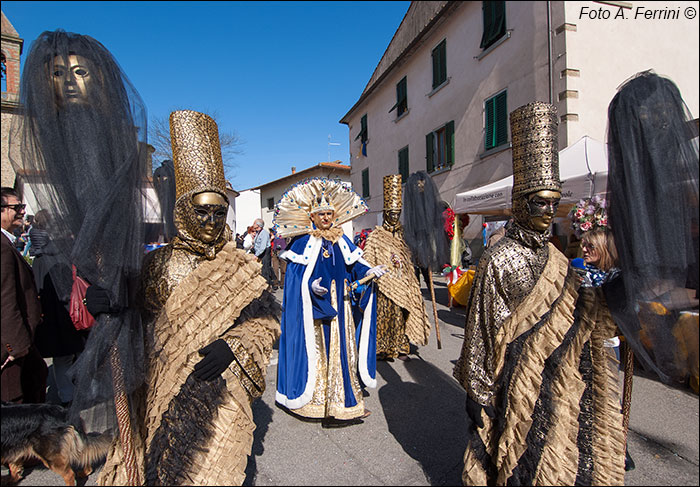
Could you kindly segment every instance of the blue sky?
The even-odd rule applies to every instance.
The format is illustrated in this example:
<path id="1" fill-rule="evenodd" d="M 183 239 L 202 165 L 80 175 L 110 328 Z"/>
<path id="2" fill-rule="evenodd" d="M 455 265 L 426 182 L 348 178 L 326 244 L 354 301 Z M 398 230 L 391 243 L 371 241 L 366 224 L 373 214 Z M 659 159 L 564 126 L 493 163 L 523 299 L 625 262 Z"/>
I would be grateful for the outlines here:
<path id="1" fill-rule="evenodd" d="M 43 31 L 59 29 L 91 36 L 111 51 L 146 103 L 149 117 L 167 117 L 174 109 L 190 109 L 208 113 L 216 111 L 220 132 L 235 132 L 244 141 L 240 148 L 245 152 L 231 161 L 237 166 L 227 174 L 236 190 L 257 186 L 289 174 L 292 165 L 300 170 L 329 159 L 329 140 L 340 145 L 330 146 L 330 159 L 349 163 L 348 126 L 338 123 L 359 98 L 410 5 L 409 1 L 285 2 L 39 2 L 6 0 L 1 3 L 3 11 L 25 42 L 22 63 L 32 43 Z"/>

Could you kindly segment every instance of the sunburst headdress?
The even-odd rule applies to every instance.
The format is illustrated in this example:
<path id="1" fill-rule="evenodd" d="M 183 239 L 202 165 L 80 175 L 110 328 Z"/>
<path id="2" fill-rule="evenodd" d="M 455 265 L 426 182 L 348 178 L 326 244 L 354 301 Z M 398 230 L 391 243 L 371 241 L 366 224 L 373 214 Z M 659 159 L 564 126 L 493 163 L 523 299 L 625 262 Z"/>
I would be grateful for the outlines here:
<path id="1" fill-rule="evenodd" d="M 273 225 L 276 235 L 285 238 L 312 232 L 313 226 L 309 216 L 314 213 L 326 210 L 331 210 L 335 212 L 333 226 L 337 227 L 370 210 L 365 201 L 351 188 L 338 181 L 325 178 L 310 178 L 301 181 L 288 189 L 282 196 L 275 206 L 273 221 Z"/>

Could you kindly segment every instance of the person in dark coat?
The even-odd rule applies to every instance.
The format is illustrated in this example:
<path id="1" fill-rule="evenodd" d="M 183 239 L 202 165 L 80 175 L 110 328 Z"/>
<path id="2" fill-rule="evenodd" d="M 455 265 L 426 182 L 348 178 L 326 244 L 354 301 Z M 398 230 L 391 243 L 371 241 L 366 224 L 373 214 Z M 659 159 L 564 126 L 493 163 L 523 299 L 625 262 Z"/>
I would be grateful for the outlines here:
<path id="1" fill-rule="evenodd" d="M 2 225 L 0 278 L 1 294 L 1 326 L 2 346 L 0 350 L 2 369 L 0 381 L 1 397 L 3 402 L 26 403 L 39 403 L 45 401 L 46 389 L 47 368 L 33 342 L 34 333 L 41 319 L 41 308 L 31 267 L 16 249 L 12 238 L 14 229 L 21 225 L 24 214 L 24 207 L 18 193 L 12 188 L 2 187 L 1 192 L 1 227 Z"/>
<path id="2" fill-rule="evenodd" d="M 36 241 L 41 244 L 36 247 L 33 240 L 32 248 L 36 249 L 32 267 L 40 298 L 43 320 L 36 329 L 35 343 L 42 357 L 52 359 L 52 366 L 49 371 L 51 380 L 55 385 L 61 404 L 66 405 L 72 401 L 73 393 L 73 385 L 66 375 L 67 371 L 84 348 L 89 330 L 76 330 L 69 313 L 70 294 L 59 296 L 57 289 L 70 289 L 70 285 L 56 286 L 53 280 L 70 283 L 72 279 L 72 268 L 51 240 L 47 229 L 48 223 L 46 210 L 40 210 L 36 215 L 33 227 L 42 237 Z"/>

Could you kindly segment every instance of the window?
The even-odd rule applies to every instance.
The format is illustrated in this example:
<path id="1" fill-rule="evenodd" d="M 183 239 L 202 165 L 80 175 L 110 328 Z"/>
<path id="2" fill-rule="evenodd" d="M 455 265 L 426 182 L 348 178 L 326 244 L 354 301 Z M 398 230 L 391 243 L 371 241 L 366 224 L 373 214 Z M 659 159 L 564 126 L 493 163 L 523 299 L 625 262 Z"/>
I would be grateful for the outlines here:
<path id="1" fill-rule="evenodd" d="M 427 172 L 431 172 L 451 166 L 454 162 L 454 121 L 451 121 L 438 129 L 426 135 L 426 148 Z"/>
<path id="2" fill-rule="evenodd" d="M 398 151 L 398 172 L 402 177 L 402 183 L 406 183 L 409 175 L 409 152 L 408 145 Z"/>
<path id="3" fill-rule="evenodd" d="M 369 168 L 367 168 L 362 171 L 362 197 L 367 199 L 370 195 L 369 188 Z"/>
<path id="4" fill-rule="evenodd" d="M 367 154 L 366 148 L 368 140 L 367 117 L 367 113 L 361 117 L 361 129 L 355 139 L 356 141 L 359 137 L 361 141 L 361 152 L 363 156 L 366 156 Z"/>
<path id="5" fill-rule="evenodd" d="M 446 81 L 447 77 L 446 72 L 446 40 L 443 40 L 432 52 L 433 78 L 432 89 L 436 88 Z"/>
<path id="6" fill-rule="evenodd" d="M 274 208 L 274 198 L 268 198 L 267 201 L 267 206 L 268 210 L 273 210 Z"/>
<path id="7" fill-rule="evenodd" d="M 396 86 L 396 90 L 397 100 L 395 104 L 389 111 L 390 112 L 396 109 L 396 115 L 398 119 L 403 114 L 408 110 L 407 99 L 407 81 L 406 76 L 399 81 Z"/>
<path id="8" fill-rule="evenodd" d="M 485 150 L 491 149 L 507 143 L 507 130 L 508 122 L 507 99 L 507 92 L 504 91 L 485 101 L 485 142 L 484 146 Z"/>
<path id="9" fill-rule="evenodd" d="M 485 50 L 499 39 L 504 36 L 506 32 L 505 23 L 505 1 L 482 1 L 483 21 L 483 32 L 480 47 Z"/>
<path id="10" fill-rule="evenodd" d="M 7 91 L 6 78 L 6 57 L 4 52 L 2 52 L 1 54 L 0 52 L 1 57 L 0 62 L 1 60 L 1 85 L 2 83 L 1 89 L 2 93 Z"/>

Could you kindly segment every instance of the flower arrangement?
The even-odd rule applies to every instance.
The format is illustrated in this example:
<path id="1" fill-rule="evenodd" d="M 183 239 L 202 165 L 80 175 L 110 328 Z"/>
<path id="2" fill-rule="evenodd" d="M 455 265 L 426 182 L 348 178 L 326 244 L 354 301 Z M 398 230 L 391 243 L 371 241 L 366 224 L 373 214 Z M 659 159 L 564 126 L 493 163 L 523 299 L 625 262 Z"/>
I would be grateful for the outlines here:
<path id="1" fill-rule="evenodd" d="M 584 233 L 597 227 L 608 228 L 608 218 L 606 202 L 605 198 L 599 195 L 595 195 L 591 198 L 582 199 L 572 207 L 568 215 L 571 220 L 575 235 L 579 240 Z"/>
<path id="2" fill-rule="evenodd" d="M 455 212 L 451 208 L 447 208 L 447 209 L 443 211 L 444 229 L 450 242 L 454 237 L 454 224 L 456 216 Z M 468 214 L 464 214 L 460 216 L 462 228 L 463 228 L 469 224 L 470 219 Z"/>

